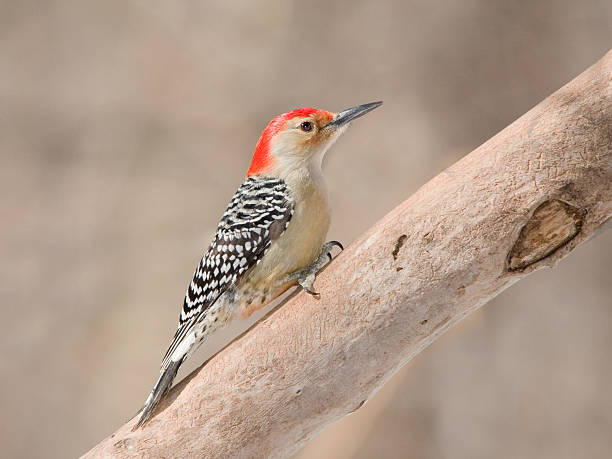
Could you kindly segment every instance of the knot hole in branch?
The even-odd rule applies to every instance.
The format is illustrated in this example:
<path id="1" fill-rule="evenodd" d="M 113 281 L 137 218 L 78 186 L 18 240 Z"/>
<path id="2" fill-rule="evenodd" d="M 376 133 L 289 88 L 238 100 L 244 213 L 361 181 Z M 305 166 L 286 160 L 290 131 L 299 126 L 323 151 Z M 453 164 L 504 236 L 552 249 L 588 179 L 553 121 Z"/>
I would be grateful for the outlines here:
<path id="1" fill-rule="evenodd" d="M 579 232 L 582 226 L 583 219 L 586 214 L 586 210 L 575 207 L 563 201 L 553 199 L 545 202 L 538 206 L 522 229 L 507 258 L 507 271 L 519 271 L 549 256 L 572 240 Z"/>

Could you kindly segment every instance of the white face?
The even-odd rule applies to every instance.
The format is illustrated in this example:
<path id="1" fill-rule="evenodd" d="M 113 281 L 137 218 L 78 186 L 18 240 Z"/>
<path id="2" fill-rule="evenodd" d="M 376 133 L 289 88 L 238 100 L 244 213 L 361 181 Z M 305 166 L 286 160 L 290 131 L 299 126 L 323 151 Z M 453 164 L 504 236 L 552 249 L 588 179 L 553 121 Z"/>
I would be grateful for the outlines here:
<path id="1" fill-rule="evenodd" d="M 324 155 L 337 139 L 348 127 L 348 123 L 337 128 L 333 127 L 325 127 L 334 117 L 315 114 L 307 117 L 297 117 L 288 121 L 284 129 L 276 134 L 272 142 L 271 150 L 279 167 L 277 172 L 308 169 L 311 173 L 319 173 Z"/>

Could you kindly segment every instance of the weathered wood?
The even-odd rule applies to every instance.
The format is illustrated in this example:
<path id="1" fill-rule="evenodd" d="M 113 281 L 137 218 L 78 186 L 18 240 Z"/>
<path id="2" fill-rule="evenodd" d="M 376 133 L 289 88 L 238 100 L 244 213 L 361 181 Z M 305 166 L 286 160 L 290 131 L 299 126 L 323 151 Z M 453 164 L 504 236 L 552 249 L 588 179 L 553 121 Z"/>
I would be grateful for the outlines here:
<path id="1" fill-rule="evenodd" d="M 86 457 L 287 457 L 321 429 L 358 408 L 403 365 L 454 324 L 531 271 L 553 265 L 602 228 L 612 213 L 612 51 L 604 58 L 469 155 L 430 181 L 345 250 L 316 281 L 321 300 L 300 293 L 174 388 L 153 420 L 144 429 L 131 432 L 132 420 L 87 453 Z"/>

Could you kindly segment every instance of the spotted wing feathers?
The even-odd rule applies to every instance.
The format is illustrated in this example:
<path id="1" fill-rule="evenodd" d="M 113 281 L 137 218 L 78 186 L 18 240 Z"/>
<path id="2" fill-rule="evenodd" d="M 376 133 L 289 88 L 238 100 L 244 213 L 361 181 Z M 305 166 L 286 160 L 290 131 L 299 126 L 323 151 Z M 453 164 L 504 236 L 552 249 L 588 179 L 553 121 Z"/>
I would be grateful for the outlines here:
<path id="1" fill-rule="evenodd" d="M 208 250 L 202 258 L 186 293 L 177 331 L 162 364 L 162 368 L 168 362 L 174 351 L 188 332 L 222 294 L 237 284 L 264 255 L 270 246 L 271 242 L 285 230 L 293 213 L 293 202 L 284 180 L 271 177 L 249 177 L 244 181 L 235 194 L 219 223 L 215 237 Z"/>

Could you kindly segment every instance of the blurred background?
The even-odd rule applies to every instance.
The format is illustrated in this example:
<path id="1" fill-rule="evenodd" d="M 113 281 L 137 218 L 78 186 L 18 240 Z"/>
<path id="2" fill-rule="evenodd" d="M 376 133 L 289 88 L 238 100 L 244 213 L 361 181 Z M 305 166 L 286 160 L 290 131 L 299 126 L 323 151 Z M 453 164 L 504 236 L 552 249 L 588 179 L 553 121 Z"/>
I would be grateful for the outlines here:
<path id="1" fill-rule="evenodd" d="M 437 173 L 459 159 L 599 59 L 612 46 L 612 3 L 608 0 L 526 1 L 487 0 L 441 1 L 172 1 L 11 1 L 0 1 L 0 302 L 0 442 L 3 458 L 61 458 L 79 456 L 133 415 L 146 398 L 175 327 L 184 291 L 229 199 L 242 180 L 260 132 L 274 115 L 302 106 L 338 110 L 374 100 L 385 100 L 385 106 L 355 123 L 328 155 L 325 166 L 335 215 L 329 237 L 348 243 Z M 508 290 L 447 334 L 400 371 L 366 406 L 319 435 L 299 454 L 299 458 L 609 458 L 612 447 L 612 286 L 612 232 L 608 231 L 575 251 L 555 269 L 538 272 Z M 180 375 L 194 368 L 238 331 L 232 330 L 194 355 Z"/>

